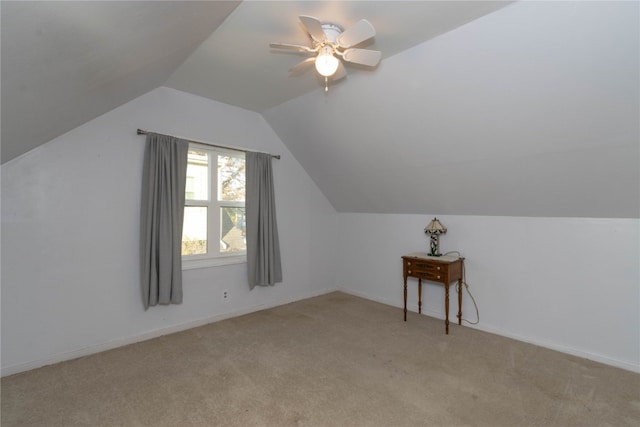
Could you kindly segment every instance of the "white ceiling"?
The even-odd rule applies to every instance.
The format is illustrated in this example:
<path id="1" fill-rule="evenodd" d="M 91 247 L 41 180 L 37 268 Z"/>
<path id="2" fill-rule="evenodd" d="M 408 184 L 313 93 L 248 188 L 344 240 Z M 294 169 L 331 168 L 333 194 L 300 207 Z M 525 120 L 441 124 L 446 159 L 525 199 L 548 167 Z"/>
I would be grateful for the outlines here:
<path id="1" fill-rule="evenodd" d="M 163 84 L 171 74 L 210 34 L 231 12 L 238 2 L 186 2 L 54 1 L 50 2 L 2 1 L 0 5 L 2 50 L 2 159 L 3 163 Z"/>
<path id="2" fill-rule="evenodd" d="M 376 37 L 363 48 L 381 50 L 383 61 L 402 51 L 507 5 L 509 2 L 428 1 L 244 1 L 228 18 L 176 71 L 165 85 L 174 88 L 254 111 L 260 112 L 317 89 L 320 85 L 318 77 L 312 70 L 301 76 L 291 77 L 287 70 L 308 56 L 307 55 L 269 49 L 269 42 L 280 42 L 310 45 L 310 41 L 300 24 L 299 15 L 317 16 L 321 21 L 333 21 L 346 29 L 364 17 L 372 23 L 377 32 Z M 353 78 L 357 74 L 371 72 L 349 67 L 348 71 Z"/>
<path id="3" fill-rule="evenodd" d="M 339 211 L 528 216 L 586 217 L 640 217 L 640 65 L 639 2 L 528 2 L 515 4 L 400 53 L 386 61 L 379 70 L 334 88 L 326 95 L 320 90 L 291 100 L 264 112 L 264 117 Z"/>
<path id="4" fill-rule="evenodd" d="M 597 2 L 371 1 L 117 2 L 2 2 L 2 163 L 6 162 L 158 86 L 166 86 L 258 112 L 265 118 L 338 211 L 491 215 L 603 217 L 640 217 L 639 128 L 639 2 Z M 268 49 L 269 42 L 306 43 L 297 15 L 307 14 L 348 27 L 363 17 L 371 21 L 378 35 L 367 47 L 382 51 L 383 60 L 375 71 L 348 68 L 349 76 L 324 91 L 313 71 L 293 78 L 286 71 L 305 56 Z"/>
<path id="5" fill-rule="evenodd" d="M 324 20 L 336 19 L 345 28 L 365 17 L 373 23 L 379 35 L 372 47 L 381 49 L 387 57 L 508 4 L 504 2 L 288 1 L 52 1 L 48 2 L 1 1 L 2 19 L 2 159 L 3 163 L 159 86 L 166 86 L 258 112 L 316 89 L 319 82 L 311 72 L 297 78 L 289 77 L 287 70 L 302 58 L 296 54 L 271 51 L 268 43 L 275 41 L 306 43 L 307 39 L 299 24 L 298 15 L 309 14 Z"/>

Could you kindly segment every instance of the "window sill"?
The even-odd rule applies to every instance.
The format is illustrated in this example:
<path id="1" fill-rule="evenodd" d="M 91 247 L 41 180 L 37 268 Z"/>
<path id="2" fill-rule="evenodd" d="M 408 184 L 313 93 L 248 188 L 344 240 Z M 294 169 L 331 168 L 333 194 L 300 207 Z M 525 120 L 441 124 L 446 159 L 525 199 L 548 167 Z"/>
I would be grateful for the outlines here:
<path id="1" fill-rule="evenodd" d="M 198 259 L 182 259 L 182 270 L 187 270 L 205 268 L 227 265 L 236 264 L 246 263 L 246 255 L 242 255 L 232 256 L 227 256 L 214 258 Z"/>

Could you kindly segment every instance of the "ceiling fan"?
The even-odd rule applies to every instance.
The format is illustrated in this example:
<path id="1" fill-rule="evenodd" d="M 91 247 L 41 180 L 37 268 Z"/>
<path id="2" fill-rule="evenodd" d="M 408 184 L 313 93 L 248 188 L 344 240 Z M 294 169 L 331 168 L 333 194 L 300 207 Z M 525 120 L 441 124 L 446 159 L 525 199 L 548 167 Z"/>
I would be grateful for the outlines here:
<path id="1" fill-rule="evenodd" d="M 364 19 L 359 21 L 347 30 L 343 30 L 339 25 L 332 23 L 323 23 L 314 17 L 302 15 L 298 17 L 311 39 L 313 47 L 282 43 L 270 43 L 270 48 L 284 49 L 307 53 L 311 53 L 315 55 L 302 61 L 294 66 L 289 70 L 292 75 L 301 74 L 313 63 L 317 71 L 325 79 L 325 91 L 328 91 L 328 79 L 337 80 L 346 77 L 346 71 L 344 65 L 337 57 L 341 57 L 344 61 L 368 67 L 376 67 L 381 59 L 381 51 L 362 49 L 353 47 L 376 36 L 375 30 L 371 23 Z"/>

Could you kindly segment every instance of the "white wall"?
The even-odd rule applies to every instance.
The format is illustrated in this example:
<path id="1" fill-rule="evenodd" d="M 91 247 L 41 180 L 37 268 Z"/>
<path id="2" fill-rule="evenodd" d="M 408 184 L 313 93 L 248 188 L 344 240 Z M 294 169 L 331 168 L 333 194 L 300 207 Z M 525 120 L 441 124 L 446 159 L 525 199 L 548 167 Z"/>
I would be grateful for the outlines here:
<path id="1" fill-rule="evenodd" d="M 330 291 L 338 286 L 347 292 L 400 307 L 402 303 L 401 255 L 428 248 L 423 229 L 432 216 L 416 215 L 336 213 L 291 154 L 258 114 L 162 87 L 84 125 L 19 158 L 2 165 L 2 375 L 9 374 L 200 324 Z M 467 279 L 481 311 L 478 328 L 640 372 L 639 220 L 631 219 L 539 218 L 462 216 L 440 216 L 449 231 L 442 238 L 442 250 L 460 250 L 467 259 Z M 143 310 L 138 281 L 138 226 L 143 138 L 134 134 L 137 127 L 283 155 L 274 167 L 285 281 L 273 287 L 247 290 L 245 264 L 184 271 L 184 304 Z M 443 292 L 439 285 L 425 285 L 425 314 L 443 317 Z M 475 313 L 470 299 L 465 294 L 464 315 L 473 321 Z M 417 310 L 414 282 L 410 288 L 410 309 Z M 231 290 L 230 302 L 222 302 L 221 290 Z"/>
<path id="2" fill-rule="evenodd" d="M 438 216 L 449 231 L 441 239 L 441 251 L 459 250 L 466 258 L 467 282 L 479 306 L 480 320 L 477 328 L 631 370 L 640 372 L 640 239 L 638 219 L 537 218 L 521 217 Z M 422 230 L 434 216 L 426 215 L 407 215 L 340 213 L 339 218 L 339 233 L 342 250 L 338 282 L 343 291 L 395 306 L 402 307 L 402 255 L 417 251 L 428 252 L 428 240 Z M 444 319 L 444 292 L 441 285 L 427 284 L 423 289 L 423 313 Z M 409 309 L 417 312 L 417 280 L 409 282 Z M 463 297 L 463 317 L 473 321 L 476 313 L 466 292 Z M 452 307 L 458 306 L 453 292 L 450 296 Z M 453 308 L 449 320 L 456 320 Z"/>
<path id="3" fill-rule="evenodd" d="M 259 114 L 166 88 L 159 88 L 116 109 L 2 166 L 2 375 L 8 374 L 71 358 L 215 320 L 327 292 L 337 288 L 332 249 L 337 217 L 333 208 Z M 144 137 L 135 134 L 137 128 L 274 153 L 283 157 L 274 164 L 279 228 L 283 263 L 284 282 L 273 287 L 248 290 L 245 264 L 184 271 L 184 302 L 180 305 L 152 307 L 145 313 L 141 300 L 138 261 L 138 228 Z M 225 303 L 221 297 L 223 290 L 230 290 L 230 300 Z"/>

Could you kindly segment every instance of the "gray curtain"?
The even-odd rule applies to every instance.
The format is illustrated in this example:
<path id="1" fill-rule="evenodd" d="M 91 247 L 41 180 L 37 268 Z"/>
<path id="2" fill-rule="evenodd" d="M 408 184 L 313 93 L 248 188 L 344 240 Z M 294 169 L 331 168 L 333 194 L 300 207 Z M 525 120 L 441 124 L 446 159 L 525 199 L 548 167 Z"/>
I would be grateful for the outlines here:
<path id="1" fill-rule="evenodd" d="M 144 309 L 159 304 L 177 304 L 182 302 L 182 282 L 181 241 L 184 213 L 185 191 L 188 148 L 188 142 L 170 136 L 148 133 L 146 141 L 143 175 L 141 210 L 141 280 Z"/>
<path id="2" fill-rule="evenodd" d="M 278 282 L 282 282 L 282 273 L 276 216 L 275 197 L 272 173 L 272 156 L 264 153 L 246 152 L 246 207 L 247 229 L 246 239 L 247 249 L 248 281 L 249 287 L 273 285 Z"/>

